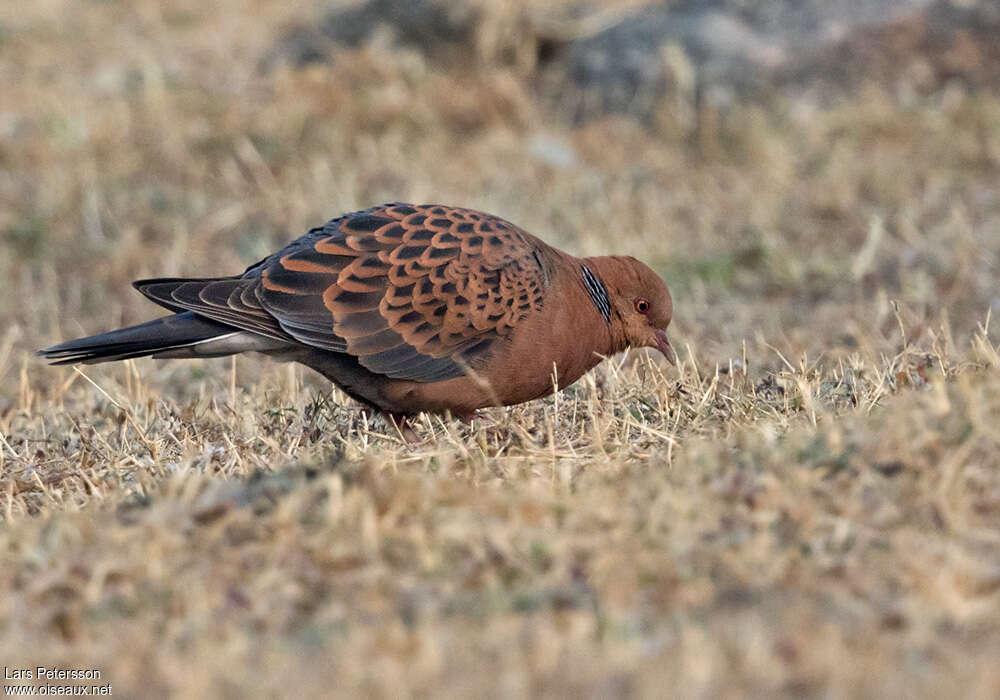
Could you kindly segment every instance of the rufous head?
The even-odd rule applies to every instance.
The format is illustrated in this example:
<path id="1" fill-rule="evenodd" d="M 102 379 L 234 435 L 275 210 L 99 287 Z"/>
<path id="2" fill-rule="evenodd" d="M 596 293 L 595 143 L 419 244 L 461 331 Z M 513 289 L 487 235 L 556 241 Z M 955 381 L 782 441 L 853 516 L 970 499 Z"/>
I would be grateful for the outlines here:
<path id="1" fill-rule="evenodd" d="M 650 347 L 659 350 L 671 364 L 676 364 L 676 356 L 665 332 L 672 319 L 673 307 L 672 298 L 666 285 L 660 277 L 646 265 L 633 257 L 621 256 L 610 256 L 590 259 L 596 263 L 608 291 L 613 311 L 613 321 L 624 345 L 630 347 Z"/>

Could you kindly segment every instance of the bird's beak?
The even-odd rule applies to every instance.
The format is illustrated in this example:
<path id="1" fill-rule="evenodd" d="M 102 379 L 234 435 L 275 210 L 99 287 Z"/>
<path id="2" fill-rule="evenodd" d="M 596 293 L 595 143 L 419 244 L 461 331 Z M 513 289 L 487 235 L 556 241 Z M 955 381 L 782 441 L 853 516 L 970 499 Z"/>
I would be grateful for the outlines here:
<path id="1" fill-rule="evenodd" d="M 665 357 L 671 364 L 676 366 L 676 355 L 666 335 L 665 330 L 659 329 L 655 331 L 655 346 Z"/>

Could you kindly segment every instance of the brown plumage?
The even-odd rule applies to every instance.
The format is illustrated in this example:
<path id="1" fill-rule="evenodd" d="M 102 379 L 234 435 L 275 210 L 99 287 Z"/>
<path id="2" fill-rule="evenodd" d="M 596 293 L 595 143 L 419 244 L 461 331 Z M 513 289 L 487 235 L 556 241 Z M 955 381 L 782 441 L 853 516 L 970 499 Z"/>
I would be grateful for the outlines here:
<path id="1" fill-rule="evenodd" d="M 393 415 L 409 415 L 422 411 L 448 411 L 463 417 L 484 406 L 515 404 L 543 396 L 578 379 L 603 358 L 629 347 L 654 346 L 672 361 L 674 355 L 664 332 L 672 317 L 672 299 L 663 281 L 645 265 L 631 257 L 576 258 L 555 248 L 496 216 L 454 207 L 395 203 L 341 216 L 310 232 L 236 276 L 210 279 L 158 279 L 135 282 L 136 289 L 176 314 L 133 327 L 61 344 L 39 352 L 56 363 L 98 362 L 137 357 L 209 357 L 253 350 L 305 364 L 329 378 L 353 398 Z"/>

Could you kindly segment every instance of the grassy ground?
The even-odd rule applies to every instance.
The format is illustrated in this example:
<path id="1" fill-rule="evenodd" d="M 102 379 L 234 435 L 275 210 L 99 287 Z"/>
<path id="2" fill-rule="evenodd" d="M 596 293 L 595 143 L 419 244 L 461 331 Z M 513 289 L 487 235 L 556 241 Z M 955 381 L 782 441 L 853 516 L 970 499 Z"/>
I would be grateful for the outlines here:
<path id="1" fill-rule="evenodd" d="M 1000 98 L 951 88 L 904 103 L 874 87 L 823 111 L 792 103 L 684 118 L 672 104 L 651 125 L 613 116 L 573 127 L 539 99 L 519 63 L 448 68 L 376 43 L 303 70 L 257 68 L 283 27 L 314 16 L 311 2 L 40 2 L 0 6 L 0 271 L 7 292 L 0 301 L 0 658 L 5 666 L 99 668 L 118 696 L 224 697 L 335 694 L 377 696 L 593 696 L 998 697 L 1000 689 L 1000 353 L 1000 217 Z M 152 317 L 158 312 L 128 287 L 132 278 L 233 272 L 334 214 L 390 200 L 438 201 L 494 211 L 576 254 L 635 254 L 662 272 L 675 295 L 677 370 L 644 353 L 615 358 L 557 397 L 491 413 L 496 426 L 473 429 L 427 416 L 420 446 L 408 446 L 304 370 L 246 358 L 195 363 L 141 361 L 76 370 L 43 366 L 31 351 L 58 340 Z"/>

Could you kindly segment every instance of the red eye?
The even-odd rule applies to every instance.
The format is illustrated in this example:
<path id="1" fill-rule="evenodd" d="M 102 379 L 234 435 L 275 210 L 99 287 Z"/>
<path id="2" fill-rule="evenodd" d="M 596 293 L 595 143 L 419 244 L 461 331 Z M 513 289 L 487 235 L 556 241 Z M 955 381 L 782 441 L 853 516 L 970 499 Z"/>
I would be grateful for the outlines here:
<path id="1" fill-rule="evenodd" d="M 634 306 L 637 312 L 641 314 L 646 314 L 649 310 L 649 304 L 647 300 L 643 298 L 638 298 L 634 300 Z"/>

